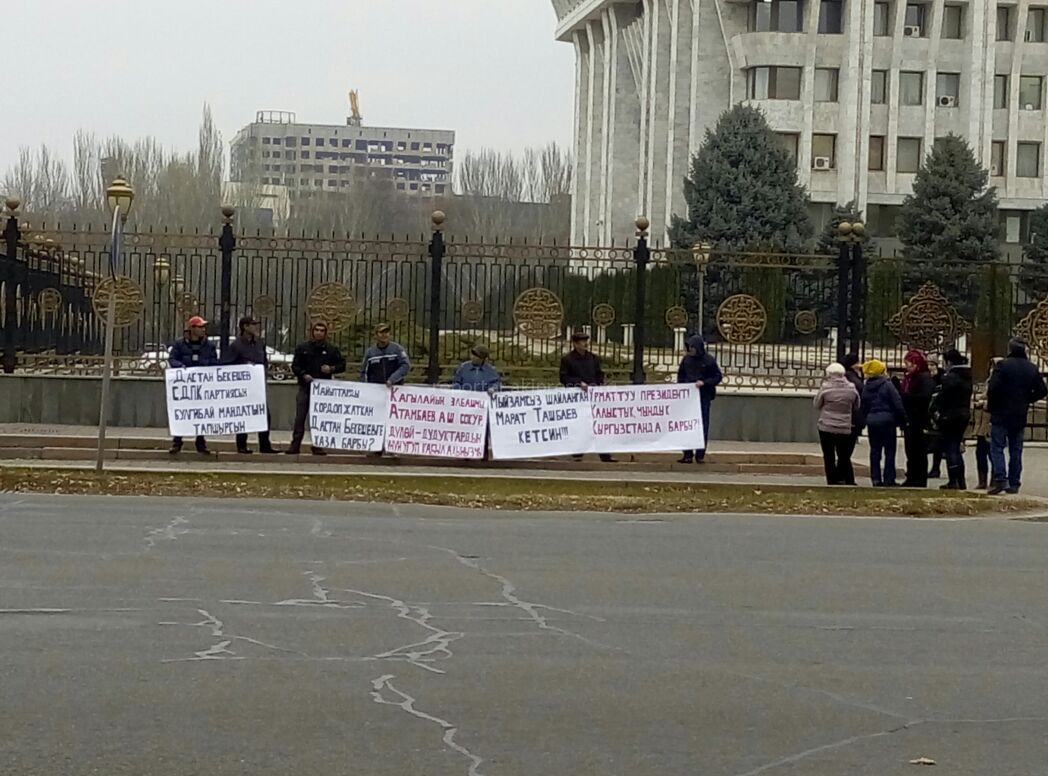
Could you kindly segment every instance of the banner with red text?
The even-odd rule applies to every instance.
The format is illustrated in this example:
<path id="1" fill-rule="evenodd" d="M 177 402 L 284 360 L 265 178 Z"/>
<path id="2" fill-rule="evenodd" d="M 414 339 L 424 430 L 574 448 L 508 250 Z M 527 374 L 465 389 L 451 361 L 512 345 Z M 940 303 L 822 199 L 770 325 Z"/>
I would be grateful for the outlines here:
<path id="1" fill-rule="evenodd" d="M 590 387 L 588 392 L 593 414 L 594 451 L 601 453 L 658 452 L 705 448 L 699 389 L 687 383 L 660 386 L 647 385 Z"/>
<path id="2" fill-rule="evenodd" d="M 485 453 L 489 398 L 487 393 L 470 391 L 408 386 L 396 386 L 390 389 L 389 412 L 385 440 L 385 449 L 389 454 L 462 459 L 482 459 Z"/>

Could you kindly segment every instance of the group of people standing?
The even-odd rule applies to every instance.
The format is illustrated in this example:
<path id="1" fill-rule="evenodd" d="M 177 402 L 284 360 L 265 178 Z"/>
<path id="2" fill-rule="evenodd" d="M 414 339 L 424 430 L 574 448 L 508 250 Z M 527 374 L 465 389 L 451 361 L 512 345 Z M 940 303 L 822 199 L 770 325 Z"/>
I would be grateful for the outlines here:
<path id="1" fill-rule="evenodd" d="M 897 487 L 896 458 L 899 432 L 903 433 L 906 463 L 903 487 L 926 488 L 930 477 L 939 477 L 939 460 L 946 460 L 947 480 L 941 489 L 962 491 L 968 488 L 964 451 L 969 428 L 976 439 L 978 486 L 991 494 L 1018 493 L 1021 487 L 1023 444 L 1031 405 L 1048 397 L 1048 387 L 1034 364 L 1028 359 L 1026 342 L 1018 337 L 1010 342 L 1008 357 L 991 362 L 988 382 L 977 392 L 968 360 L 954 348 L 943 354 L 944 370 L 918 349 L 909 350 L 905 358 L 905 372 L 901 378 L 889 377 L 885 363 L 875 359 L 862 363 L 854 353 L 827 368 L 826 379 L 815 400 L 828 485 L 856 485 L 851 456 L 864 429 L 869 439 L 871 480 L 875 487 Z M 929 472 L 929 454 L 936 461 Z"/>

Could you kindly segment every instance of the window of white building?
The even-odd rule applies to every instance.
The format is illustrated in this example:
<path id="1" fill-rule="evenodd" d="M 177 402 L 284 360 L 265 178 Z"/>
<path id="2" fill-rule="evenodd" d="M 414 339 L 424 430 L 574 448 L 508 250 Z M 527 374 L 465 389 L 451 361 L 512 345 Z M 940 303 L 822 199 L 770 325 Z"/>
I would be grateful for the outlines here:
<path id="1" fill-rule="evenodd" d="M 798 0 L 772 0 L 768 2 L 761 0 L 756 0 L 751 6 L 750 19 L 750 31 L 763 32 L 801 32 L 803 28 L 803 3 Z"/>
<path id="2" fill-rule="evenodd" d="M 945 108 L 956 107 L 959 101 L 960 79 L 960 74 L 956 73 L 938 73 L 936 81 L 936 103 L 938 107 Z"/>
<path id="3" fill-rule="evenodd" d="M 842 0 L 821 0 L 820 4 L 818 32 L 826 34 L 841 34 L 843 31 L 843 5 Z"/>
<path id="4" fill-rule="evenodd" d="M 1034 178 L 1040 177 L 1040 154 L 1041 144 L 1034 142 L 1018 142 L 1017 147 L 1016 172 L 1017 177 Z"/>
<path id="5" fill-rule="evenodd" d="M 892 33 L 892 8 L 890 2 L 874 2 L 873 34 L 876 36 L 890 36 Z"/>
<path id="6" fill-rule="evenodd" d="M 884 171 L 884 144 L 885 138 L 882 136 L 870 136 L 869 141 L 869 151 L 868 170 L 873 171 Z"/>
<path id="7" fill-rule="evenodd" d="M 1019 105 L 1022 110 L 1038 111 L 1042 109 L 1043 79 L 1041 76 L 1020 76 L 1019 91 Z"/>
<path id="8" fill-rule="evenodd" d="M 782 147 L 787 153 L 793 163 L 796 164 L 799 151 L 799 134 L 793 133 L 777 133 L 777 137 Z"/>
<path id="9" fill-rule="evenodd" d="M 944 10 L 941 37 L 945 39 L 962 39 L 964 36 L 964 7 L 959 5 L 945 5 Z"/>
<path id="10" fill-rule="evenodd" d="M 884 70 L 873 70 L 871 74 L 871 104 L 883 104 L 887 103 L 888 91 L 888 71 Z"/>
<path id="11" fill-rule="evenodd" d="M 1046 42 L 1046 37 L 1045 23 L 1046 17 L 1046 8 L 1031 7 L 1028 12 L 1025 40 L 1029 42 Z"/>
<path id="12" fill-rule="evenodd" d="M 991 145 L 991 160 L 989 173 L 993 177 L 1003 177 L 1006 173 L 1005 161 L 1006 157 L 1006 144 L 1002 141 L 993 141 Z"/>
<path id="13" fill-rule="evenodd" d="M 908 3 L 905 10 L 904 29 L 904 34 L 913 37 L 924 37 L 926 34 L 926 28 L 927 8 L 924 4 L 918 3 Z"/>
<path id="14" fill-rule="evenodd" d="M 900 96 L 899 94 L 900 105 L 909 106 L 918 106 L 923 104 L 923 96 L 924 72 L 901 72 L 899 80 Z"/>
<path id="15" fill-rule="evenodd" d="M 836 165 L 835 152 L 836 138 L 836 134 L 813 134 L 812 139 L 812 168 L 817 170 L 822 169 L 834 169 Z"/>
<path id="16" fill-rule="evenodd" d="M 998 74 L 994 76 L 994 100 L 993 105 L 994 109 L 1006 109 L 1008 106 L 1008 75 Z"/>
<path id="17" fill-rule="evenodd" d="M 1002 6 L 998 5 L 996 11 L 996 41 L 1012 41 L 1011 8 L 1007 6 Z"/>
<path id="18" fill-rule="evenodd" d="M 758 67 L 748 70 L 748 91 L 749 99 L 760 100 L 768 99 L 795 100 L 800 100 L 801 68 L 787 67 Z"/>
<path id="19" fill-rule="evenodd" d="M 814 74 L 814 100 L 817 102 L 829 102 L 833 103 L 838 101 L 838 90 L 839 70 L 835 68 L 816 68 Z"/>
<path id="20" fill-rule="evenodd" d="M 899 137 L 897 147 L 897 172 L 904 173 L 916 173 L 920 167 L 922 140 L 918 138 Z"/>

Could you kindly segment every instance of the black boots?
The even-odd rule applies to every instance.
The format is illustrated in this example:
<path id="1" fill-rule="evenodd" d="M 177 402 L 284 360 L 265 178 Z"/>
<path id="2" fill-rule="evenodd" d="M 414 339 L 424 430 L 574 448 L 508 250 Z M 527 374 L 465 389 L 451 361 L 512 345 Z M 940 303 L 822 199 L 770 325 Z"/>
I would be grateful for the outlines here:
<path id="1" fill-rule="evenodd" d="M 940 487 L 941 490 L 967 490 L 967 486 L 965 476 L 965 469 L 962 467 L 948 467 L 948 482 Z"/>

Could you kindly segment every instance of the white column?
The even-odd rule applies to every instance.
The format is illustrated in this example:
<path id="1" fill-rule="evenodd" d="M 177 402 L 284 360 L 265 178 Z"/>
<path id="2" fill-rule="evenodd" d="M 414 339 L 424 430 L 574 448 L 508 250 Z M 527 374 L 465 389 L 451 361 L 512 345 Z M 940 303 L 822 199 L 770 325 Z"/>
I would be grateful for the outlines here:
<path id="1" fill-rule="evenodd" d="M 673 328 L 674 338 L 674 348 L 677 353 L 679 353 L 683 351 L 685 347 L 685 339 L 687 332 L 687 328 Z"/>
<path id="2" fill-rule="evenodd" d="M 598 326 L 596 336 L 596 344 L 602 345 L 607 343 L 607 326 Z"/>
<path id="3" fill-rule="evenodd" d="M 622 323 L 623 335 L 623 345 L 628 348 L 633 346 L 634 336 L 635 324 L 631 323 Z"/>

